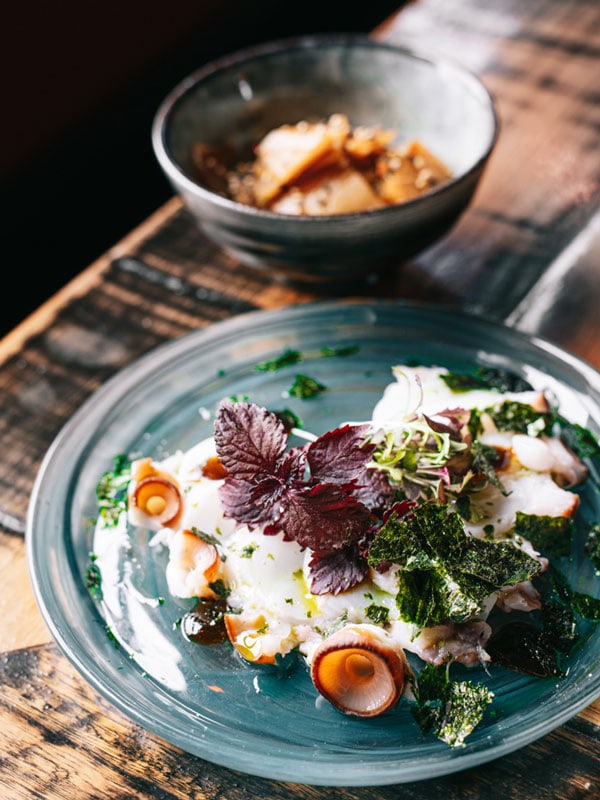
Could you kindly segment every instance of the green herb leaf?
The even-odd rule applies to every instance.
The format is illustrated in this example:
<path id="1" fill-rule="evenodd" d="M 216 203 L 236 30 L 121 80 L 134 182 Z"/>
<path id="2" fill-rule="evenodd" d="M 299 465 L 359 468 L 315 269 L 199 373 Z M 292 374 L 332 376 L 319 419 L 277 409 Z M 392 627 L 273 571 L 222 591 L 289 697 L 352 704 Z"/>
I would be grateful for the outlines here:
<path id="1" fill-rule="evenodd" d="M 286 408 L 281 410 L 272 412 L 283 422 L 285 430 L 289 434 L 294 428 L 302 430 L 303 424 L 299 416 L 291 410 Z"/>
<path id="2" fill-rule="evenodd" d="M 102 581 L 100 569 L 95 562 L 96 557 L 91 554 L 90 557 L 90 562 L 85 572 L 85 584 L 90 593 L 95 600 L 100 601 L 102 598 Z"/>
<path id="3" fill-rule="evenodd" d="M 486 412 L 490 415 L 499 431 L 507 431 L 531 435 L 543 433 L 551 435 L 554 419 L 553 414 L 536 411 L 531 405 L 515 401 L 506 401 L 496 406 L 487 408 Z"/>
<path id="4" fill-rule="evenodd" d="M 387 625 L 389 617 L 389 609 L 385 606 L 379 605 L 372 603 L 367 607 L 365 612 L 367 617 L 375 624 L 383 626 Z"/>
<path id="5" fill-rule="evenodd" d="M 215 546 L 217 546 L 221 544 L 219 539 L 214 535 L 203 531 L 197 527 L 193 526 L 191 529 L 191 533 L 208 544 Z"/>
<path id="6" fill-rule="evenodd" d="M 231 588 L 227 587 L 223 580 L 219 578 L 215 581 L 208 584 L 210 589 L 220 598 L 225 601 L 229 596 L 231 592 Z"/>
<path id="7" fill-rule="evenodd" d="M 96 488 L 96 494 L 98 506 L 98 514 L 106 527 L 115 527 L 121 514 L 127 510 L 127 488 L 130 478 L 131 466 L 124 455 L 117 455 L 113 462 L 113 470 L 105 473 L 101 477 Z"/>
<path id="8" fill-rule="evenodd" d="M 298 373 L 296 376 L 293 384 L 289 391 L 289 394 L 300 399 L 310 399 L 326 391 L 326 387 L 318 382 L 314 379 Z"/>
<path id="9" fill-rule="evenodd" d="M 320 355 L 323 357 L 343 357 L 355 354 L 359 352 L 359 347 L 354 345 L 349 346 L 344 346 L 336 348 L 328 347 L 322 347 L 320 350 Z"/>
<path id="10" fill-rule="evenodd" d="M 275 371 L 287 366 L 295 364 L 302 361 L 303 357 L 301 352 L 297 350 L 288 349 L 283 354 L 276 358 L 258 363 L 255 368 L 260 371 Z"/>

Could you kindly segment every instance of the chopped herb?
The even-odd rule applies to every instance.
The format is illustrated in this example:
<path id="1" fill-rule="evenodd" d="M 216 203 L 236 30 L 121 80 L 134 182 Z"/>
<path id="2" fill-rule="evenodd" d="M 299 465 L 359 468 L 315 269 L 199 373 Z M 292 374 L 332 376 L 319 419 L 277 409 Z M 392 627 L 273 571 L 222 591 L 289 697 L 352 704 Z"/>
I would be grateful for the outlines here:
<path id="1" fill-rule="evenodd" d="M 90 563 L 86 569 L 85 574 L 85 585 L 94 599 L 98 601 L 102 599 L 102 582 L 100 569 L 95 562 L 97 558 L 94 554 L 90 554 Z"/>
<path id="2" fill-rule="evenodd" d="M 295 428 L 300 429 L 304 426 L 300 418 L 291 410 L 287 408 L 273 413 L 282 421 L 285 429 L 288 434 Z"/>
<path id="3" fill-rule="evenodd" d="M 211 545 L 216 546 L 220 544 L 219 539 L 212 534 L 207 533 L 194 526 L 191 528 L 191 532 L 200 539 Z"/>
<path id="4" fill-rule="evenodd" d="M 322 347 L 320 350 L 320 355 L 323 357 L 343 357 L 355 354 L 359 352 L 359 347 L 354 345 L 349 346 L 344 346 L 336 348 L 326 347 Z"/>
<path id="5" fill-rule="evenodd" d="M 208 584 L 210 589 L 221 599 L 227 599 L 231 591 L 225 584 L 222 579 L 217 579 L 217 580 Z"/>
<path id="6" fill-rule="evenodd" d="M 266 621 L 263 625 L 256 629 L 256 633 L 260 635 L 263 635 L 267 633 L 269 629 L 269 625 Z"/>
<path id="7" fill-rule="evenodd" d="M 308 358 L 321 357 L 321 358 L 334 357 L 345 357 L 357 353 L 359 350 L 358 346 L 350 345 L 352 346 L 343 346 L 335 348 L 326 346 L 322 347 L 317 351 L 312 353 L 304 353 L 295 349 L 288 349 L 281 355 L 273 359 L 264 361 L 257 364 L 255 368 L 260 371 L 275 371 L 288 366 L 296 364 Z"/>
<path id="8" fill-rule="evenodd" d="M 516 401 L 506 401 L 497 406 L 487 408 L 486 412 L 490 415 L 499 431 L 507 431 L 521 433 L 529 435 L 538 435 L 542 433 L 550 434 L 553 426 L 553 415 L 548 412 L 538 412 L 530 405 Z"/>
<path id="9" fill-rule="evenodd" d="M 106 527 L 116 527 L 121 514 L 127 510 L 127 489 L 130 478 L 131 466 L 125 455 L 118 455 L 114 458 L 112 471 L 105 472 L 101 477 L 96 489 L 96 493 L 99 515 Z"/>
<path id="10" fill-rule="evenodd" d="M 258 363 L 255 368 L 260 371 L 275 371 L 287 366 L 295 364 L 303 360 L 303 357 L 300 351 L 296 350 L 288 349 L 283 354 L 276 358 Z"/>
<path id="11" fill-rule="evenodd" d="M 289 391 L 289 394 L 300 399 L 310 399 L 317 396 L 325 391 L 327 387 L 310 377 L 302 374 L 297 374 Z"/>
<path id="12" fill-rule="evenodd" d="M 365 609 L 366 616 L 373 622 L 379 625 L 386 626 L 389 618 L 389 609 L 385 606 L 379 605 L 372 603 Z"/>
<path id="13" fill-rule="evenodd" d="M 116 650 L 120 646 L 117 638 L 109 625 L 105 625 L 105 631 L 108 638 L 113 644 Z"/>

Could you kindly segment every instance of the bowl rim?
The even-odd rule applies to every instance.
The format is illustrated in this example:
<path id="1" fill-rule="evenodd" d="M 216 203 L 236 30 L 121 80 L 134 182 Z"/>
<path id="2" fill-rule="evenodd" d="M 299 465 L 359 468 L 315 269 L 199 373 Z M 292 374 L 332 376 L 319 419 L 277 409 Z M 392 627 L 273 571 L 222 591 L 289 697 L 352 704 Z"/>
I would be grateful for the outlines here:
<path id="1" fill-rule="evenodd" d="M 420 48 L 376 38 L 368 34 L 338 32 L 340 33 L 309 34 L 280 38 L 248 46 L 211 60 L 185 76 L 167 93 L 156 110 L 151 127 L 151 143 L 156 159 L 168 178 L 184 187 L 187 192 L 214 205 L 247 217 L 257 217 L 267 220 L 285 220 L 287 224 L 294 222 L 301 225 L 322 225 L 333 220 L 373 217 L 379 217 L 397 212 L 399 207 L 405 209 L 416 209 L 433 197 L 465 182 L 484 167 L 497 143 L 500 130 L 500 120 L 494 96 L 477 75 L 455 59 Z M 266 57 L 289 50 L 320 49 L 324 47 L 348 48 L 357 47 L 394 52 L 425 63 L 438 70 L 449 70 L 479 98 L 491 117 L 491 134 L 484 150 L 468 169 L 454 175 L 445 183 L 409 200 L 375 209 L 332 215 L 289 215 L 260 208 L 239 202 L 212 191 L 190 177 L 174 158 L 166 144 L 166 133 L 175 109 L 198 84 L 216 74 L 256 59 Z"/>

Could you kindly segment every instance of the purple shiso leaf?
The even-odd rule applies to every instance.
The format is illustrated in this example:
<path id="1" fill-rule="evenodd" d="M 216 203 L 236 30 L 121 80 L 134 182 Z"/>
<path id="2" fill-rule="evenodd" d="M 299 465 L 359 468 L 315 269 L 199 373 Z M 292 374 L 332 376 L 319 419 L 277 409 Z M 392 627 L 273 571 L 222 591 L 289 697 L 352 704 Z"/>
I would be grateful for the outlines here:
<path id="1" fill-rule="evenodd" d="M 277 416 L 258 406 L 245 402 L 222 401 L 217 412 L 214 432 L 217 451 L 219 459 L 231 477 L 244 480 L 252 480 L 259 475 L 272 474 L 276 471 L 276 463 L 284 452 L 287 444 L 287 434 L 283 423 Z"/>
<path id="2" fill-rule="evenodd" d="M 241 524 L 246 524 L 251 528 L 260 525 L 274 525 L 279 517 L 279 501 L 281 497 L 283 488 L 278 480 L 274 478 L 268 477 L 257 483 L 231 478 L 227 478 L 223 485 L 219 488 L 219 496 L 226 515 Z"/>
<path id="3" fill-rule="evenodd" d="M 369 568 L 366 559 L 362 557 L 357 547 L 353 545 L 327 553 L 316 552 L 312 554 L 309 565 L 310 573 L 310 589 L 312 594 L 319 595 L 328 593 L 337 594 L 352 588 L 360 583 L 368 576 Z"/>
<path id="4" fill-rule="evenodd" d="M 393 502 L 396 490 L 392 487 L 386 474 L 378 469 L 370 468 L 365 470 L 361 476 L 359 485 L 353 490 L 353 496 L 369 508 L 380 513 Z"/>
<path id="5" fill-rule="evenodd" d="M 267 535 L 282 531 L 286 540 L 295 540 L 301 547 L 322 551 L 336 550 L 356 540 L 370 528 L 374 518 L 368 508 L 354 496 L 356 475 L 365 472 L 365 464 L 370 455 L 369 448 L 361 449 L 364 442 L 364 430 L 345 428 L 324 437 L 323 445 L 314 442 L 285 452 L 287 437 L 283 424 L 276 415 L 253 403 L 224 401 L 220 406 L 215 423 L 215 439 L 218 456 L 229 474 L 219 490 L 225 513 L 240 524 L 263 525 Z M 309 485 L 305 480 L 306 464 L 312 453 L 314 467 L 319 477 L 326 472 L 342 483 L 311 480 Z"/>
<path id="6" fill-rule="evenodd" d="M 308 446 L 307 458 L 313 480 L 317 482 L 347 484 L 360 480 L 376 446 L 365 443 L 365 438 L 369 429 L 369 425 L 346 425 L 326 433 Z"/>
<path id="7" fill-rule="evenodd" d="M 296 540 L 301 547 L 316 550 L 328 551 L 340 548 L 361 536 L 373 523 L 373 516 L 363 504 L 349 495 L 341 488 L 332 484 L 319 484 L 315 486 L 286 491 L 282 504 L 281 525 L 285 538 Z"/>

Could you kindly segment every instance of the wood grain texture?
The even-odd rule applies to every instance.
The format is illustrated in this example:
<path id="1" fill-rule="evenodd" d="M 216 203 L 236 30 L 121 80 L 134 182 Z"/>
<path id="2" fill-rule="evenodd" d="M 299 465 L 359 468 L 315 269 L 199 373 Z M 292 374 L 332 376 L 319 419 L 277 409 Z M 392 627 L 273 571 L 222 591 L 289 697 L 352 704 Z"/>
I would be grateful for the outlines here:
<path id="1" fill-rule="evenodd" d="M 551 734 L 521 750 L 478 769 L 423 782 L 384 787 L 324 788 L 274 782 L 235 773 L 189 755 L 138 728 L 90 689 L 52 642 L 39 613 L 28 581 L 24 537 L 29 498 L 40 463 L 61 427 L 92 393 L 127 364 L 162 343 L 247 311 L 279 308 L 341 293 L 285 284 L 266 272 L 243 266 L 217 249 L 201 233 L 175 198 L 113 248 L 0 343 L 0 649 L 0 799 L 86 800 L 122 798 L 207 800 L 259 798 L 370 800 L 453 798 L 567 800 L 600 798 L 600 700 Z M 472 68 L 495 95 L 501 119 L 501 136 L 474 202 L 454 229 L 436 246 L 396 268 L 377 285 L 360 288 L 362 297 L 396 297 L 466 309 L 545 337 L 600 366 L 600 176 L 598 62 L 600 51 L 600 5 L 590 0 L 531 0 L 526 4 L 500 0 L 492 5 L 468 0 L 416 0 L 376 31 L 376 36 L 445 53 Z"/>
<path id="2" fill-rule="evenodd" d="M 600 10 L 596 1 L 554 3 L 547 0 L 532 0 L 518 10 L 510 3 L 483 4 L 470 0 L 449 3 L 444 0 L 411 3 L 384 31 L 384 39 L 457 59 L 478 75 L 495 98 L 500 122 L 500 135 L 471 209 L 444 240 L 416 259 L 412 266 L 426 274 L 446 300 L 499 320 L 507 317 L 527 296 L 542 275 L 578 238 L 584 251 L 587 230 L 594 227 L 600 204 L 600 149 L 597 144 L 600 113 L 597 78 L 600 49 Z M 580 291 L 578 309 L 585 326 L 598 302 L 598 281 L 590 295 Z M 577 344 L 562 330 L 565 345 Z"/>
<path id="3" fill-rule="evenodd" d="M 36 798 L 121 800 L 125 798 L 172 800 L 250 800 L 254 799 L 343 800 L 394 800 L 400 796 L 411 800 L 430 800 L 434 798 L 534 798 L 540 800 L 563 798 L 592 798 L 600 796 L 598 761 L 600 757 L 600 729 L 579 717 L 523 750 L 478 768 L 437 779 L 380 787 L 316 787 L 278 782 L 233 772 L 180 751 L 134 725 L 91 690 L 58 653 L 53 644 L 13 652 L 0 659 L 0 751 L 6 756 L 0 760 L 0 800 L 28 800 Z M 19 772 L 14 771 L 13 763 L 19 762 Z"/>

